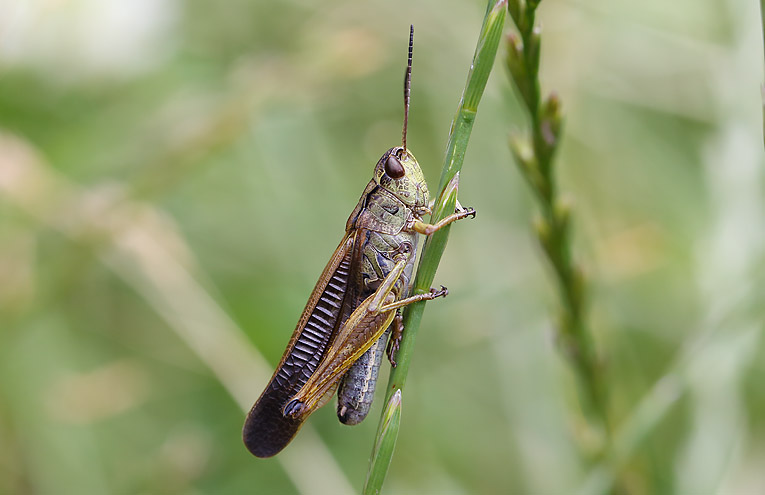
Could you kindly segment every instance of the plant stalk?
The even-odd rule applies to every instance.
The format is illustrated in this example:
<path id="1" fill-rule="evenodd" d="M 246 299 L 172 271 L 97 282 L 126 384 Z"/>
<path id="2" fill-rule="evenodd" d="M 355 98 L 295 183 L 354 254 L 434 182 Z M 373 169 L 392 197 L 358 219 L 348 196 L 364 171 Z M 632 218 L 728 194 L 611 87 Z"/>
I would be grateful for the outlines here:
<path id="1" fill-rule="evenodd" d="M 507 0 L 489 0 L 488 5 L 465 88 L 452 124 L 436 200 L 430 221 L 434 223 L 454 212 L 456 204 L 459 176 L 478 107 L 494 62 L 501 37 L 505 16 Z M 403 313 L 405 331 L 396 358 L 397 366 L 391 370 L 384 403 L 389 404 L 393 395 L 404 388 L 411 360 L 415 340 L 425 306 L 424 302 L 410 304 Z M 413 286 L 413 294 L 428 292 L 433 282 L 436 271 L 446 245 L 450 226 L 433 233 L 425 242 Z M 379 494 L 393 451 L 392 447 L 383 451 L 376 450 L 372 456 L 366 483 L 363 494 Z M 387 418 L 384 410 L 381 420 L 375 445 L 391 443 L 384 435 L 398 435 L 398 428 L 384 428 L 383 424 Z M 388 456 L 388 460 L 380 460 L 380 455 Z"/>
<path id="2" fill-rule="evenodd" d="M 606 394 L 600 359 L 595 348 L 587 321 L 586 280 L 571 254 L 570 206 L 561 199 L 556 180 L 554 158 L 560 142 L 562 119 L 560 99 L 553 92 L 542 102 L 538 73 L 541 48 L 541 28 L 535 24 L 535 15 L 539 1 L 525 0 L 509 0 L 508 9 L 519 33 L 511 33 L 506 39 L 507 53 L 506 64 L 511 78 L 528 113 L 531 127 L 530 136 L 511 135 L 510 147 L 521 172 L 532 190 L 540 208 L 540 212 L 534 226 L 540 244 L 552 270 L 560 301 L 560 308 L 557 325 L 557 340 L 562 352 L 575 373 L 586 419 L 590 427 L 586 440 L 585 450 L 597 458 L 601 457 L 607 448 L 610 431 Z"/>

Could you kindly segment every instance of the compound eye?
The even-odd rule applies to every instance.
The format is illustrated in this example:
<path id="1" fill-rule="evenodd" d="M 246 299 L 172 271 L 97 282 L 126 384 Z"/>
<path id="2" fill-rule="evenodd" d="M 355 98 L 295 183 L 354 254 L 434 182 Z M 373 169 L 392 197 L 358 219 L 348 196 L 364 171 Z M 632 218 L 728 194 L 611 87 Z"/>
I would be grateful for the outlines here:
<path id="1" fill-rule="evenodd" d="M 401 162 L 395 156 L 391 154 L 388 158 L 385 164 L 385 171 L 388 176 L 394 179 L 399 179 L 405 176 L 405 170 Z"/>

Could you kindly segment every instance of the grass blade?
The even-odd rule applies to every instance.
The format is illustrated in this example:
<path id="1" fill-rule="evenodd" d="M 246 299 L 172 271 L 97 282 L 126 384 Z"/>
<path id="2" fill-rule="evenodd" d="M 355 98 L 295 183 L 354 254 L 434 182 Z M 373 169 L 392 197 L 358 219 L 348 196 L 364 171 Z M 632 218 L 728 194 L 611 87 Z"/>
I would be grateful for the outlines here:
<path id="1" fill-rule="evenodd" d="M 455 210 L 459 176 L 478 106 L 494 63 L 502 32 L 506 11 L 506 0 L 491 0 L 488 5 L 464 91 L 460 100 L 458 109 L 451 126 L 449 139 L 431 223 L 435 223 Z M 386 393 L 386 405 L 396 393 L 400 393 L 405 384 L 415 340 L 425 305 L 422 301 L 408 306 L 403 316 L 405 331 L 396 357 L 397 367 L 392 369 Z M 450 226 L 435 233 L 426 240 L 413 286 L 413 293 L 426 293 L 430 288 L 447 242 Z M 379 493 L 389 465 L 398 428 L 384 429 L 387 411 L 383 411 L 375 445 L 392 445 L 389 452 L 375 451 L 370 464 L 365 493 Z"/>

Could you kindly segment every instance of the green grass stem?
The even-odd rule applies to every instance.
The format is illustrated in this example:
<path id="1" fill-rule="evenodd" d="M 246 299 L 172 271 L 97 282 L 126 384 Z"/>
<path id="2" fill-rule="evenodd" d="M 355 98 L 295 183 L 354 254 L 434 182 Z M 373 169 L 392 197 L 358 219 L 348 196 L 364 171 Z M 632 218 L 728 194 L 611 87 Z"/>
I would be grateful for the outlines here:
<path id="1" fill-rule="evenodd" d="M 494 62 L 501 37 L 505 18 L 506 0 L 490 0 L 479 36 L 475 53 L 458 109 L 451 126 L 445 159 L 430 223 L 435 223 L 453 212 L 456 204 L 459 176 L 478 106 Z M 405 331 L 396 359 L 397 367 L 392 369 L 386 393 L 386 405 L 393 395 L 404 389 L 408 372 L 415 340 L 425 306 L 422 302 L 409 305 L 403 315 Z M 447 242 L 450 226 L 435 233 L 425 241 L 413 287 L 413 293 L 426 293 L 430 288 Z M 392 447 L 383 451 L 375 449 L 372 456 L 364 494 L 379 494 L 393 451 Z M 384 437 L 397 436 L 398 428 L 383 429 L 387 413 L 383 411 L 375 445 L 391 442 Z M 388 459 L 379 459 L 384 455 Z"/>
<path id="2" fill-rule="evenodd" d="M 398 432 L 400 426 L 401 410 L 401 389 L 395 391 L 383 410 L 376 437 L 376 441 L 371 458 L 372 463 L 368 472 L 364 488 L 363 493 L 379 493 L 390 463 L 397 438 Z"/>

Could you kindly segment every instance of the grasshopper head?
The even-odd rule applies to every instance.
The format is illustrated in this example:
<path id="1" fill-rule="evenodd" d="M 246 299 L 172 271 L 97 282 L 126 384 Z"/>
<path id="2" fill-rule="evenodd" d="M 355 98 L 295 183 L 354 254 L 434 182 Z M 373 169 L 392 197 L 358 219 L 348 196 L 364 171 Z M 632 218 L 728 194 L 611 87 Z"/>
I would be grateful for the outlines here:
<path id="1" fill-rule="evenodd" d="M 387 151 L 378 162 L 375 168 L 375 180 L 381 187 L 392 194 L 407 206 L 412 209 L 415 215 L 419 218 L 431 212 L 428 207 L 429 197 L 429 191 L 419 164 L 413 155 L 401 145 Z"/>

